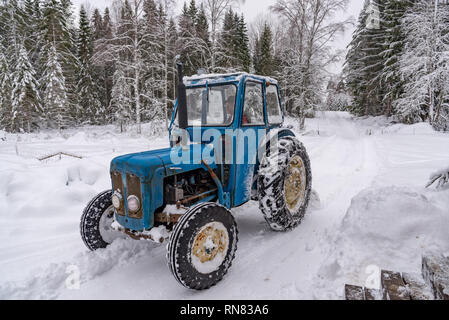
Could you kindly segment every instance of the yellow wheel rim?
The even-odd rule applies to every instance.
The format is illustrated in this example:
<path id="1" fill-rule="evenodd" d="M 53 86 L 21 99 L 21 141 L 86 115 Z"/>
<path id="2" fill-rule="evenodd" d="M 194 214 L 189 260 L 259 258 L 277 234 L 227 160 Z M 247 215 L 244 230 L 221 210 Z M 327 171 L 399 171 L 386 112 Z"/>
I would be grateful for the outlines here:
<path id="1" fill-rule="evenodd" d="M 228 251 L 229 241 L 229 235 L 224 225 L 219 222 L 212 222 L 205 225 L 197 234 L 194 239 L 191 252 L 193 265 L 200 273 L 209 273 L 217 270 L 224 260 Z"/>
<path id="2" fill-rule="evenodd" d="M 290 212 L 296 213 L 303 204 L 304 203 L 306 187 L 306 171 L 303 160 L 300 156 L 295 156 L 290 160 L 288 167 L 288 174 L 285 179 L 284 184 L 284 193 L 287 206 Z"/>

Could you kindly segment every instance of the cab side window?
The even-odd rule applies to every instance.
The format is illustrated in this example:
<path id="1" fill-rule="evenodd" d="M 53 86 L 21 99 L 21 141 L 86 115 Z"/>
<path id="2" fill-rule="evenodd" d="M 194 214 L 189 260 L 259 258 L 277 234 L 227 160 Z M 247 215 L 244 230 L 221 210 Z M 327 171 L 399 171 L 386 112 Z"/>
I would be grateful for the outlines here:
<path id="1" fill-rule="evenodd" d="M 264 108 L 263 97 L 262 84 L 248 81 L 245 86 L 245 95 L 243 112 L 242 119 L 242 126 L 264 125 Z"/>
<path id="2" fill-rule="evenodd" d="M 266 89 L 267 111 L 269 124 L 281 124 L 282 122 L 282 116 L 279 99 L 277 87 L 274 85 L 269 85 Z"/>

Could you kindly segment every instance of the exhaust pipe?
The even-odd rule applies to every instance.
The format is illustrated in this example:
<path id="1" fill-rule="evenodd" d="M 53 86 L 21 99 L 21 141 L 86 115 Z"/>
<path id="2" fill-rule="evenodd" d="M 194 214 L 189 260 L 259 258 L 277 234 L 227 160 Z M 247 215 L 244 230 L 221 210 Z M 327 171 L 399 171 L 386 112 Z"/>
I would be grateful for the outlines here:
<path id="1" fill-rule="evenodd" d="M 182 129 L 186 129 L 188 126 L 187 100 L 186 95 L 186 87 L 183 81 L 183 65 L 178 59 L 177 65 L 179 82 L 178 85 L 178 112 L 179 128 Z"/>

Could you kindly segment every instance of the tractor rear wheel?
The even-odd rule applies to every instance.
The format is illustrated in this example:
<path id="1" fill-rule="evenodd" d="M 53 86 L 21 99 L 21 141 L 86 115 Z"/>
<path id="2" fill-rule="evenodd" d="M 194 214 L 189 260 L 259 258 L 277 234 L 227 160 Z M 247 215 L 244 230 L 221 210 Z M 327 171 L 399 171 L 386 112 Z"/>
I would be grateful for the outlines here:
<path id="1" fill-rule="evenodd" d="M 204 203 L 190 209 L 186 214 L 182 216 L 172 232 L 168 246 L 167 258 L 169 267 L 177 281 L 187 288 L 198 290 L 205 290 L 215 285 L 221 281 L 231 266 L 237 248 L 238 234 L 236 223 L 230 211 L 226 208 L 215 203 Z"/>
<path id="2" fill-rule="evenodd" d="M 258 195 L 260 208 L 266 220 L 274 231 L 287 231 L 295 228 L 300 224 L 306 212 L 310 200 L 312 181 L 311 167 L 309 158 L 306 150 L 302 143 L 298 141 L 295 137 L 288 136 L 279 138 L 277 150 L 268 150 L 260 165 L 258 180 Z"/>

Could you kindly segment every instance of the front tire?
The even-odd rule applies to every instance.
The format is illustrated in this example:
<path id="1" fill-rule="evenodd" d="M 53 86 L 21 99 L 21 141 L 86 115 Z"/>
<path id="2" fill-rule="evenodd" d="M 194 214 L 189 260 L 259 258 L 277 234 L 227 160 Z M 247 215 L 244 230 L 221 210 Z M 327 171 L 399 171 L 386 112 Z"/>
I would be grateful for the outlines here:
<path id="1" fill-rule="evenodd" d="M 226 208 L 215 203 L 204 203 L 190 209 L 186 214 L 182 216 L 172 232 L 168 246 L 167 258 L 169 267 L 174 276 L 184 287 L 196 290 L 205 290 L 215 285 L 221 281 L 231 266 L 237 248 L 238 234 L 236 223 L 230 211 Z"/>
<path id="2" fill-rule="evenodd" d="M 277 151 L 271 153 L 271 150 L 267 150 L 267 153 L 261 162 L 258 179 L 258 188 L 259 206 L 266 220 L 272 229 L 276 231 L 287 231 L 296 228 L 301 222 L 305 214 L 309 204 L 312 184 L 311 164 L 306 150 L 302 143 L 298 141 L 295 137 L 288 136 L 279 138 Z"/>
<path id="3" fill-rule="evenodd" d="M 109 190 L 98 194 L 86 207 L 81 218 L 80 227 L 81 238 L 89 250 L 93 251 L 105 248 L 121 235 L 118 231 L 114 231 L 111 226 L 114 220 L 114 209 L 112 203 L 112 197 L 113 191 Z"/>

